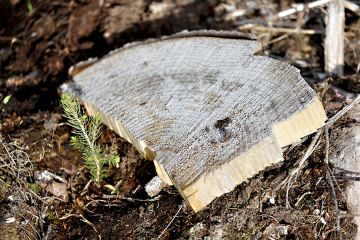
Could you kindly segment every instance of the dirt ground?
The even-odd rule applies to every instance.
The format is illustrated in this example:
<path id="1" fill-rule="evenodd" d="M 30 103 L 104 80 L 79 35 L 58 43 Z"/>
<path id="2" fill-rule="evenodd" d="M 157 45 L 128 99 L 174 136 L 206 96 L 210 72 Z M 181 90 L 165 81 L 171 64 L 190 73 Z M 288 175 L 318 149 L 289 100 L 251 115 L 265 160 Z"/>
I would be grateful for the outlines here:
<path id="1" fill-rule="evenodd" d="M 99 142 L 109 151 L 117 151 L 121 158 L 120 167 L 109 169 L 109 175 L 99 187 L 89 182 L 90 176 L 84 166 L 80 154 L 70 146 L 71 129 L 66 123 L 59 101 L 59 86 L 72 78 L 67 74 L 70 67 L 80 61 L 93 57 L 100 57 L 125 43 L 163 36 L 184 30 L 205 29 L 238 30 L 255 33 L 263 45 L 262 54 L 293 64 L 300 69 L 303 77 L 321 96 L 329 118 L 335 114 L 348 103 L 355 93 L 360 93 L 359 65 L 360 61 L 360 17 L 346 9 L 345 76 L 329 78 L 324 74 L 324 8 L 311 9 L 275 23 L 274 27 L 316 29 L 314 35 L 294 31 L 289 33 L 270 31 L 266 18 L 290 7 L 295 1 L 255 0 L 251 1 L 221 0 L 198 1 L 192 0 L 79 0 L 62 1 L 20 0 L 0 0 L 0 219 L 0 239 L 230 239 L 353 239 L 356 229 L 345 200 L 344 190 L 348 179 L 337 179 L 336 197 L 338 205 L 337 212 L 330 187 L 326 180 L 326 169 L 324 165 L 324 139 L 318 146 L 297 178 L 293 181 L 287 199 L 285 187 L 277 188 L 293 168 L 297 160 L 303 156 L 311 141 L 311 136 L 298 145 L 284 151 L 285 161 L 267 169 L 229 193 L 217 199 L 197 215 L 185 204 L 174 187 L 167 188 L 154 198 L 150 198 L 144 191 L 144 186 L 155 174 L 153 164 L 143 159 L 132 146 L 109 130 L 104 128 Z M 345 116 L 330 130 L 332 134 L 341 134 L 341 129 L 354 120 Z M 336 229 L 336 218 L 340 220 L 340 229 Z M 51 176 L 52 180 L 46 180 L 44 175 Z M 288 198 L 290 208 L 285 207 Z M 359 1 L 352 2 L 359 5 Z"/>

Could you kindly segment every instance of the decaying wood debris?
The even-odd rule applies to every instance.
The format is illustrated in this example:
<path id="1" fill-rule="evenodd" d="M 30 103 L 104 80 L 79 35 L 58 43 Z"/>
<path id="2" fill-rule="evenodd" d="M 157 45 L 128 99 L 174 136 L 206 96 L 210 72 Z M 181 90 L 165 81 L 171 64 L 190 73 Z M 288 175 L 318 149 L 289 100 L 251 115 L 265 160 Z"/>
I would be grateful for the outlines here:
<path id="1" fill-rule="evenodd" d="M 104 123 L 136 147 L 146 158 L 154 161 L 158 175 L 165 183 L 175 186 L 194 211 L 201 210 L 217 197 L 232 190 L 238 185 L 272 164 L 283 160 L 282 148 L 301 139 L 324 125 L 326 116 L 321 103 L 316 94 L 299 74 L 299 70 L 287 64 L 267 57 L 253 55 L 258 44 L 251 35 L 234 32 L 197 31 L 185 32 L 161 39 L 132 44 L 115 51 L 74 76 L 74 83 L 67 88 L 82 99 L 89 114 L 102 113 Z"/>

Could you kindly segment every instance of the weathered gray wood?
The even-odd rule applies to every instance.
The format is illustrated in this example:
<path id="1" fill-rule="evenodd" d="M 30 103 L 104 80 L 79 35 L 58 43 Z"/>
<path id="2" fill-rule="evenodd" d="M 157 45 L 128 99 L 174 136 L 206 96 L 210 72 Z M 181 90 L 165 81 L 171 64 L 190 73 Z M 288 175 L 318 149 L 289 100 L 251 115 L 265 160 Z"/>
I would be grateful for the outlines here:
<path id="1" fill-rule="evenodd" d="M 326 36 L 324 44 L 325 52 L 325 69 L 328 74 L 341 76 L 343 75 L 344 55 L 344 47 L 345 15 L 344 0 L 334 0 L 328 4 L 327 10 L 326 25 Z"/>
<path id="2" fill-rule="evenodd" d="M 174 185 L 195 211 L 202 209 L 215 198 L 232 190 L 236 186 L 272 164 L 282 160 L 282 147 L 297 141 L 302 137 L 315 131 L 324 124 L 326 116 L 320 102 L 315 93 L 302 78 L 297 69 L 285 63 L 266 57 L 252 55 L 259 44 L 246 35 L 234 32 L 199 31 L 177 35 L 160 40 L 154 40 L 130 45 L 110 54 L 74 77 L 74 83 L 71 88 L 84 102 L 89 113 L 100 112 L 103 116 L 104 123 L 130 142 L 148 159 L 154 160 L 158 175 L 169 185 Z"/>

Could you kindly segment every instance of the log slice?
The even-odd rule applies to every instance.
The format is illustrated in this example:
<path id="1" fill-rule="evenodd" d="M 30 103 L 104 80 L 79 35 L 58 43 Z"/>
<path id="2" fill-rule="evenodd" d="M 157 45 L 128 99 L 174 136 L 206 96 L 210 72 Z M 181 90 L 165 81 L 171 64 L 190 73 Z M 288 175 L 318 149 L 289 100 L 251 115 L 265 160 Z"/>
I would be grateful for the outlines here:
<path id="1" fill-rule="evenodd" d="M 145 158 L 153 160 L 158 174 L 163 181 L 176 187 L 195 212 L 201 210 L 217 197 L 232 190 L 238 185 L 272 164 L 283 160 L 282 147 L 295 142 L 323 126 L 327 118 L 320 101 L 316 94 L 300 75 L 299 70 L 283 62 L 263 56 L 253 55 L 259 44 L 250 35 L 234 32 L 197 31 L 182 33 L 156 40 L 152 40 L 128 45 L 111 53 L 76 75 L 70 90 L 83 100 L 89 114 L 101 113 L 104 123 L 136 147 Z"/>

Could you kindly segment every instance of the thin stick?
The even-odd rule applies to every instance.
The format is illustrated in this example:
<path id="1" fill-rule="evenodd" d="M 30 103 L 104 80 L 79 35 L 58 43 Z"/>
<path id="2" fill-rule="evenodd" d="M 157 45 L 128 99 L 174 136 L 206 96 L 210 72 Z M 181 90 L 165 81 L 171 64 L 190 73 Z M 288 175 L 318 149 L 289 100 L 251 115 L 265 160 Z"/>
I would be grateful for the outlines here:
<path id="1" fill-rule="evenodd" d="M 298 206 L 302 199 L 307 195 L 311 194 L 313 192 L 307 191 L 309 192 L 306 192 L 299 198 L 295 204 L 295 206 Z"/>
<path id="2" fill-rule="evenodd" d="M 275 27 L 270 27 L 252 24 L 248 24 L 240 26 L 239 25 L 239 30 L 247 30 L 249 29 L 257 31 L 263 31 L 279 33 L 292 33 L 312 35 L 317 34 L 321 34 L 322 32 L 317 30 L 311 29 L 305 29 L 293 28 Z"/>
<path id="3" fill-rule="evenodd" d="M 344 2 L 345 9 L 346 7 L 349 11 L 350 10 L 359 16 L 360 16 L 360 7 L 354 3 L 350 1 L 346 0 Z"/>
<path id="4" fill-rule="evenodd" d="M 304 11 L 306 9 L 310 9 L 322 6 L 332 2 L 334 0 L 320 0 L 309 3 L 308 5 L 303 4 L 296 4 L 294 8 L 290 8 L 286 10 L 279 12 L 275 17 L 275 19 L 283 18 L 296 13 Z M 360 7 L 351 1 L 345 0 L 343 4 L 344 4 L 345 8 L 346 8 L 351 11 L 358 15 L 360 15 Z"/>
<path id="5" fill-rule="evenodd" d="M 311 155 L 315 149 L 318 145 L 320 141 L 318 141 L 320 137 L 323 132 L 323 130 L 321 129 L 319 129 L 313 139 L 310 145 L 304 155 L 299 162 L 298 167 L 298 168 L 293 170 L 291 173 L 293 175 L 297 174 L 305 162 Z"/>
<path id="6" fill-rule="evenodd" d="M 289 190 L 291 186 L 292 179 L 296 176 L 302 167 L 305 162 L 311 155 L 318 145 L 319 145 L 320 141 L 318 141 L 323 132 L 322 128 L 321 130 L 320 128 L 314 137 L 310 145 L 304 155 L 300 160 L 297 168 L 293 169 L 289 175 L 287 181 L 286 179 L 279 185 L 282 186 L 287 182 L 286 199 L 286 208 L 289 208 Z"/>
<path id="7" fill-rule="evenodd" d="M 276 18 L 282 18 L 291 15 L 295 13 L 304 11 L 305 9 L 309 9 L 322 6 L 333 1 L 334 0 L 319 0 L 306 4 L 308 5 L 302 4 L 298 4 L 293 8 L 288 9 L 280 12 L 276 15 Z"/>
<path id="8" fill-rule="evenodd" d="M 85 186 L 80 195 L 81 196 L 82 196 L 86 194 L 89 187 L 92 182 L 92 179 L 90 179 Z"/>
<path id="9" fill-rule="evenodd" d="M 158 237 L 157 240 L 161 239 L 162 236 L 172 223 L 180 212 L 183 206 L 184 205 L 181 205 L 176 213 L 168 224 L 161 233 Z"/>
<path id="10" fill-rule="evenodd" d="M 329 148 L 330 144 L 329 141 L 330 143 L 329 138 L 329 126 L 327 126 L 329 125 L 325 126 L 325 163 L 328 167 L 329 159 Z"/>
<path id="11" fill-rule="evenodd" d="M 40 209 L 39 215 L 39 219 L 40 231 L 41 237 L 44 237 L 44 225 L 43 227 L 44 223 L 43 216 L 45 216 L 46 211 L 45 204 L 42 202 Z M 46 194 L 45 198 L 46 197 L 48 193 L 46 190 Z"/>
<path id="12" fill-rule="evenodd" d="M 59 220 L 63 220 L 67 219 L 71 217 L 75 217 L 80 218 L 86 223 L 91 226 L 94 230 L 94 231 L 98 233 L 98 232 L 93 223 L 92 223 L 88 220 L 81 214 L 67 214 L 64 216 L 59 218 Z"/>
<path id="13" fill-rule="evenodd" d="M 345 174 L 349 174 L 360 175 L 360 172 L 354 171 L 352 171 L 338 167 L 334 166 L 333 168 L 338 169 L 336 170 L 342 171 L 339 173 Z M 339 175 L 338 177 L 340 177 Z"/>
<path id="14" fill-rule="evenodd" d="M 360 102 L 360 95 L 358 95 L 354 100 L 353 102 L 352 102 L 348 105 L 342 109 L 337 113 L 332 118 L 327 121 L 326 125 L 330 127 L 331 125 L 344 115 L 352 108 L 354 107 L 354 105 Z"/>
<path id="15" fill-rule="evenodd" d="M 331 178 L 331 171 L 329 167 L 329 150 L 330 146 L 329 135 L 329 127 L 327 126 L 325 126 L 325 159 L 326 175 L 328 182 L 329 185 L 331 189 L 331 193 L 334 203 L 335 210 L 336 214 L 336 231 L 339 232 L 340 230 L 340 219 L 339 214 L 338 201 L 336 195 L 335 189 Z"/>

